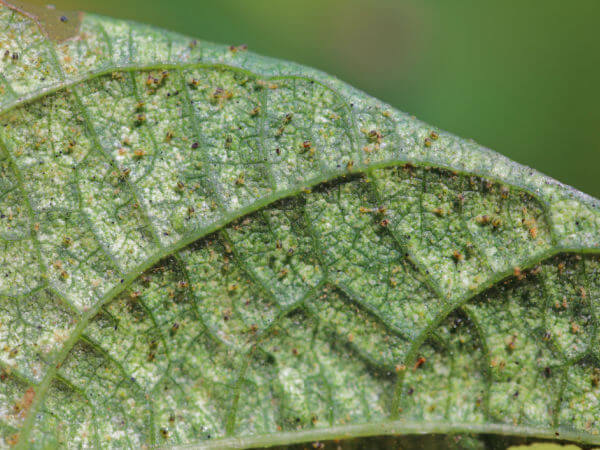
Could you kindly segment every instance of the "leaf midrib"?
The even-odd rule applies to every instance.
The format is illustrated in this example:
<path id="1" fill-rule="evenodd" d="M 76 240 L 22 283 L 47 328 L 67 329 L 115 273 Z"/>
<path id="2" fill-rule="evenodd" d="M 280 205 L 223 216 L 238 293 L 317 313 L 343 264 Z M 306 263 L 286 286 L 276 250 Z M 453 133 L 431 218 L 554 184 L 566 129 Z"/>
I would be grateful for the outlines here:
<path id="1" fill-rule="evenodd" d="M 431 421 L 421 422 L 398 420 L 390 420 L 381 422 L 352 425 L 343 425 L 324 428 L 263 434 L 246 437 L 234 437 L 220 438 L 210 441 L 200 441 L 181 446 L 169 447 L 176 449 L 238 449 L 257 448 L 333 440 L 378 436 L 406 435 L 447 434 L 457 435 L 464 434 L 472 435 L 485 434 L 492 434 L 502 436 L 515 436 L 529 438 L 579 442 L 583 440 L 592 445 L 600 445 L 600 436 L 592 436 L 586 433 L 575 432 L 568 430 L 555 431 L 546 428 L 497 424 L 452 423 Z"/>
<path id="2" fill-rule="evenodd" d="M 237 72 L 252 77 L 256 77 L 271 81 L 287 79 L 293 79 L 313 82 L 341 96 L 337 91 L 326 84 L 314 78 L 300 75 L 268 75 L 254 72 L 234 64 L 228 64 L 217 62 L 191 62 L 187 63 L 167 63 L 145 64 L 115 64 L 98 69 L 89 71 L 79 76 L 71 77 L 48 85 L 48 87 L 38 90 L 32 93 L 19 96 L 12 88 L 9 83 L 4 84 L 16 98 L 0 110 L 0 115 L 3 115 L 11 110 L 40 99 L 41 98 L 53 94 L 84 82 L 90 81 L 117 72 L 145 72 L 154 71 L 199 69 L 228 70 Z"/>

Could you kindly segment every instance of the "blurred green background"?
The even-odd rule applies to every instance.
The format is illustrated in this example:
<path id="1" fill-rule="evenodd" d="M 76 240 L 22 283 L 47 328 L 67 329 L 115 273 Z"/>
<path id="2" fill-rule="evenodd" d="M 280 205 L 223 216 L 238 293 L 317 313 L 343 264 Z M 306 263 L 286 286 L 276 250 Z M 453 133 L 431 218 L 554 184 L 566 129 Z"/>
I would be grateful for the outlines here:
<path id="1" fill-rule="evenodd" d="M 425 121 L 464 137 L 469 137 L 521 163 L 526 164 L 600 198 L 600 35 L 599 30 L 600 0 L 362 0 L 221 0 L 217 1 L 179 0 L 158 1 L 152 0 L 54 0 L 58 8 L 85 10 L 150 23 L 210 41 L 232 44 L 246 43 L 255 52 L 298 62 L 324 70 Z"/>

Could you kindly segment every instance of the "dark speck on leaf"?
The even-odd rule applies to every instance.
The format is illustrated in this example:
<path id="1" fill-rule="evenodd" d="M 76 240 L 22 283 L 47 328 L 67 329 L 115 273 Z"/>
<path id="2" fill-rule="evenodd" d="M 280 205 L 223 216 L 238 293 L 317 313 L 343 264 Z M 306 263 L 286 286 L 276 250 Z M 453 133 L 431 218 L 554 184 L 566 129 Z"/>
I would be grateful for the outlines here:
<path id="1" fill-rule="evenodd" d="M 68 21 L 68 17 L 63 15 L 63 16 L 60 17 L 60 21 L 64 23 Z"/>

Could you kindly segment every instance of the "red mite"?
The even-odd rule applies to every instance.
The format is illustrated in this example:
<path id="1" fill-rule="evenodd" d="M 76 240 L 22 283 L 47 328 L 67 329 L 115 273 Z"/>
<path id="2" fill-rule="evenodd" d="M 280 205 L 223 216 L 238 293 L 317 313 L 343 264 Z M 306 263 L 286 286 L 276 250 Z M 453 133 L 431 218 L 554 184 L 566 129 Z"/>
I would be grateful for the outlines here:
<path id="1" fill-rule="evenodd" d="M 426 358 L 422 357 L 419 357 L 419 358 L 415 364 L 414 366 L 414 370 L 416 370 L 422 366 L 426 361 Z"/>

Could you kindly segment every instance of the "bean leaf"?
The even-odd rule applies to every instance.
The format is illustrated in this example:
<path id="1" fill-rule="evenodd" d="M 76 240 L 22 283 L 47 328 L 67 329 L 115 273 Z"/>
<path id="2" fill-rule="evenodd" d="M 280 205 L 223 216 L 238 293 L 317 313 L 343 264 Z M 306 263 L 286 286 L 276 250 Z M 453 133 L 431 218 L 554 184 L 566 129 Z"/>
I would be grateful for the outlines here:
<path id="1" fill-rule="evenodd" d="M 0 18 L 0 447 L 126 447 L 190 445 L 242 448 L 371 436 L 424 434 L 458 436 L 477 447 L 479 435 L 559 439 L 585 444 L 600 444 L 600 206 L 596 200 L 476 144 L 432 127 L 316 70 L 255 55 L 244 46 L 219 46 L 138 24 L 100 17 L 30 9 L 1 1 Z"/>

